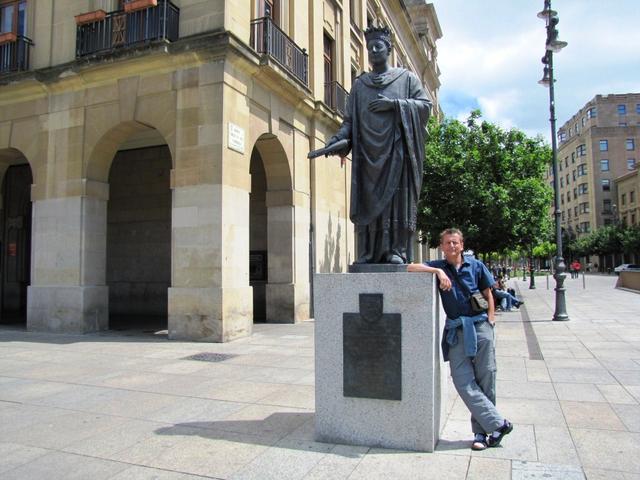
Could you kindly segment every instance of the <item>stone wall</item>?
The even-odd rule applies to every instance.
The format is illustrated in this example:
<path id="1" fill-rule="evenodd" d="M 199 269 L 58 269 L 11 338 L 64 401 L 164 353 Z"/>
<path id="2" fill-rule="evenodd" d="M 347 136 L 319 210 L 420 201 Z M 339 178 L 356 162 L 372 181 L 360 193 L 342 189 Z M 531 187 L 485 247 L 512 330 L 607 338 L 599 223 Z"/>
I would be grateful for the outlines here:
<path id="1" fill-rule="evenodd" d="M 109 287 L 109 310 L 111 315 L 135 314 L 140 315 L 167 315 L 167 291 L 171 282 L 171 191 L 169 187 L 171 156 L 167 146 L 119 151 L 114 159 L 109 176 L 110 193 L 108 205 L 107 252 L 107 283 Z"/>

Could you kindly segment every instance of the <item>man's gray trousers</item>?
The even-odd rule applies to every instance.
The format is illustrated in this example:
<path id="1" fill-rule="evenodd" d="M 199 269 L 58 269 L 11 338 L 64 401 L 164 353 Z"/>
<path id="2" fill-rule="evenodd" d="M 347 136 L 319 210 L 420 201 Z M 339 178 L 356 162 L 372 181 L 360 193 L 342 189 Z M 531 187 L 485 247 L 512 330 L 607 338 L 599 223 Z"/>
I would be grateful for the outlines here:
<path id="1" fill-rule="evenodd" d="M 473 433 L 490 433 L 503 426 L 504 418 L 498 412 L 495 406 L 496 394 L 496 386 L 495 332 L 494 327 L 487 321 L 475 324 L 477 339 L 477 353 L 475 357 L 466 357 L 464 349 L 464 341 L 462 328 L 457 328 L 457 343 L 449 348 L 449 359 L 452 377 L 455 388 L 470 412 L 472 429 Z"/>

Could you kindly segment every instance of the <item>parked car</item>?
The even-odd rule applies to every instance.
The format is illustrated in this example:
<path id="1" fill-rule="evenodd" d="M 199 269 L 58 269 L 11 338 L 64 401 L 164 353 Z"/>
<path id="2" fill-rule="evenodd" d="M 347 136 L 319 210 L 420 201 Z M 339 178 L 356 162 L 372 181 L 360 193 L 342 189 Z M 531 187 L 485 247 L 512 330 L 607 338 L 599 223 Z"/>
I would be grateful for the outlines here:
<path id="1" fill-rule="evenodd" d="M 630 270 L 640 270 L 640 265 L 638 264 L 622 264 L 614 268 L 614 271 L 618 276 L 621 271 Z"/>

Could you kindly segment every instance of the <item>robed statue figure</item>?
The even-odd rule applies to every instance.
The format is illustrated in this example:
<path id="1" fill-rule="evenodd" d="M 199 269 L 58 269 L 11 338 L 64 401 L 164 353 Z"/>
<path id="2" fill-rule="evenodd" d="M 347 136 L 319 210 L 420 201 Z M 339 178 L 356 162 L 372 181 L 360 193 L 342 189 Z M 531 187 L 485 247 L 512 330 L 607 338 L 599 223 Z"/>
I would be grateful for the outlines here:
<path id="1" fill-rule="evenodd" d="M 417 207 L 422 182 L 426 127 L 432 104 L 416 75 L 404 68 L 390 68 L 388 62 L 392 45 L 390 31 L 386 28 L 371 27 L 364 32 L 372 71 L 358 76 L 352 87 L 343 122 L 339 130 L 327 143 L 327 149 L 341 140 L 349 140 L 348 146 L 337 153 L 347 157 L 350 147 L 352 158 L 350 218 L 356 227 L 357 245 L 357 264 L 370 263 L 402 264 L 411 262 L 416 227 Z"/>

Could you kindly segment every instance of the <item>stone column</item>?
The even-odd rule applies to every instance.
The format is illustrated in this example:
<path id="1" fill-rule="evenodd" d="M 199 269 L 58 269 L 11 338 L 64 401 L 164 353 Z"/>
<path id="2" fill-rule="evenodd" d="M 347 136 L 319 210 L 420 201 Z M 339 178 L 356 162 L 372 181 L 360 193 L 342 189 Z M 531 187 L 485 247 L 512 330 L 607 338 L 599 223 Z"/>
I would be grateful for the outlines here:
<path id="1" fill-rule="evenodd" d="M 309 217 L 308 196 L 298 192 L 284 191 L 267 192 L 268 226 L 268 283 L 266 287 L 267 323 L 295 323 L 309 318 Z M 301 205 L 294 205 L 297 201 Z"/>
<path id="2" fill-rule="evenodd" d="M 44 331 L 62 333 L 84 333 L 107 329 L 108 325 L 108 288 L 105 281 L 106 261 L 106 227 L 108 183 L 83 181 L 84 191 L 91 191 L 92 195 L 37 200 L 33 201 L 32 240 L 32 263 L 31 284 L 28 288 L 27 327 L 29 331 Z"/>
<path id="3" fill-rule="evenodd" d="M 172 232 L 172 286 L 169 290 L 168 319 L 169 338 L 176 339 L 222 342 L 250 334 L 252 325 L 252 293 L 248 283 L 248 229 L 241 226 L 249 222 L 240 215 L 234 215 L 234 211 L 248 211 L 248 195 L 246 191 L 234 192 L 232 187 L 205 184 L 173 188 Z"/>

